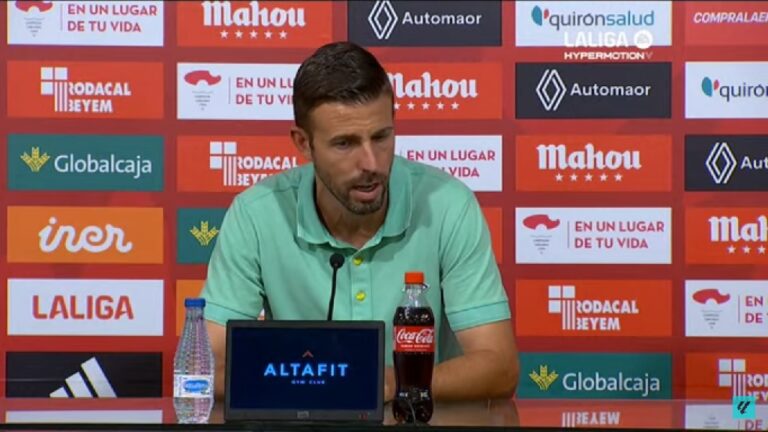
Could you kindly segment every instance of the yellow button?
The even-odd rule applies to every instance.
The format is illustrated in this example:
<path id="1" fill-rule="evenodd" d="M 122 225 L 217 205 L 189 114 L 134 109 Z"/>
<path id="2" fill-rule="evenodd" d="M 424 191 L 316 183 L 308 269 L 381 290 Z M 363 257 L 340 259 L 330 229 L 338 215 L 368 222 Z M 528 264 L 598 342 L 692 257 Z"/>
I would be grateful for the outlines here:
<path id="1" fill-rule="evenodd" d="M 359 257 L 357 257 L 353 259 L 353 261 L 354 265 L 358 266 L 363 262 L 363 258 Z"/>
<path id="2" fill-rule="evenodd" d="M 366 296 L 366 293 L 363 291 L 359 291 L 356 295 L 355 297 L 357 301 L 361 302 L 365 300 Z"/>

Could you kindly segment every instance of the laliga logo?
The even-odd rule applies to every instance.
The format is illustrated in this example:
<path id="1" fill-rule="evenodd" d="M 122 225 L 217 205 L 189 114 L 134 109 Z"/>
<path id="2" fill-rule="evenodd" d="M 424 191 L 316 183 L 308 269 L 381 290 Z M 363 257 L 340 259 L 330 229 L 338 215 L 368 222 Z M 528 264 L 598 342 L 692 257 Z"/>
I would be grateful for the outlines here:
<path id="1" fill-rule="evenodd" d="M 216 76 L 212 75 L 210 71 L 206 70 L 195 70 L 184 75 L 184 81 L 196 88 L 191 92 L 193 93 L 195 102 L 200 106 L 201 111 L 205 109 L 212 99 L 213 91 L 212 89 L 206 90 L 216 85 L 221 81 L 221 75 Z"/>
<path id="2" fill-rule="evenodd" d="M 26 29 L 35 37 L 42 28 L 44 17 L 39 14 L 49 12 L 55 5 L 50 1 L 16 1 L 15 4 L 16 8 L 26 14 L 24 18 Z M 34 9 L 37 12 L 31 16 L 29 16 Z"/>

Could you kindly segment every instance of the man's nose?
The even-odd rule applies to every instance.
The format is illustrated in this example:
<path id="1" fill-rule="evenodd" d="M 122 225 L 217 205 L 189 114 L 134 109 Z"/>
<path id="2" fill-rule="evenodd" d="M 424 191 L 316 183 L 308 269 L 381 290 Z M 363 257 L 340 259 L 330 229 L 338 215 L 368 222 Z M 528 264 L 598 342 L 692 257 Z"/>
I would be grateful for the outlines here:
<path id="1" fill-rule="evenodd" d="M 373 144 L 369 141 L 364 143 L 360 146 L 360 150 L 358 156 L 358 164 L 360 169 L 366 171 L 370 171 L 374 172 L 377 171 L 377 156 Z"/>

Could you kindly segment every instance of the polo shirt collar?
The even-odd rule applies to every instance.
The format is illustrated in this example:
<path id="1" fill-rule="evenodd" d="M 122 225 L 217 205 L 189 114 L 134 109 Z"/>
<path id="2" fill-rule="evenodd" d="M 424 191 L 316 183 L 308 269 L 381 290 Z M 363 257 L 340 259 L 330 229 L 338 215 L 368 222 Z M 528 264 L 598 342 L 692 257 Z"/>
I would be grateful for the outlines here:
<path id="1" fill-rule="evenodd" d="M 412 211 L 412 187 L 410 174 L 403 164 L 402 157 L 395 155 L 389 181 L 388 210 L 383 224 L 376 234 L 364 247 L 371 247 L 379 243 L 382 237 L 390 237 L 402 234 L 409 227 Z M 328 243 L 337 248 L 349 248 L 350 246 L 345 243 L 340 242 L 330 234 L 319 218 L 314 198 L 315 178 L 314 169 L 310 162 L 310 167 L 302 172 L 297 193 L 297 236 L 307 242 L 315 244 L 321 244 Z"/>

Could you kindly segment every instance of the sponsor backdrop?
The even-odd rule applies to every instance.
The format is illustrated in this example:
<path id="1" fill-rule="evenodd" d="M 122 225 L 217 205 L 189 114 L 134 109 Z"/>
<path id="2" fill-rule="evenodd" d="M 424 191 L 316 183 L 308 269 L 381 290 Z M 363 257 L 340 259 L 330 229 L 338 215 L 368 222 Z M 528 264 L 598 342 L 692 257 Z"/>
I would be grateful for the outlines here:
<path id="1" fill-rule="evenodd" d="M 564 425 L 594 424 L 593 419 L 577 413 L 583 399 L 660 399 L 692 397 L 726 403 L 732 395 L 749 394 L 768 402 L 768 195 L 768 2 L 422 1 L 341 2 L 8 1 L 0 7 L 0 24 L 6 26 L 0 50 L 6 77 L 0 81 L 0 171 L 1 275 L 7 308 L 0 308 L 1 394 L 7 397 L 170 397 L 171 364 L 183 318 L 182 299 L 199 293 L 226 208 L 235 194 L 273 174 L 306 163 L 290 143 L 292 77 L 301 61 L 322 43 L 350 39 L 370 48 L 384 63 L 396 93 L 397 154 L 439 167 L 465 182 L 477 194 L 492 233 L 493 246 L 509 298 L 522 361 L 519 399 L 527 399 L 533 416 L 539 399 L 572 397 L 574 413 L 563 412 Z M 624 402 L 624 425 L 644 424 L 637 407 Z M 691 424 L 710 421 L 693 406 Z M 621 425 L 610 409 L 601 422 Z"/>

